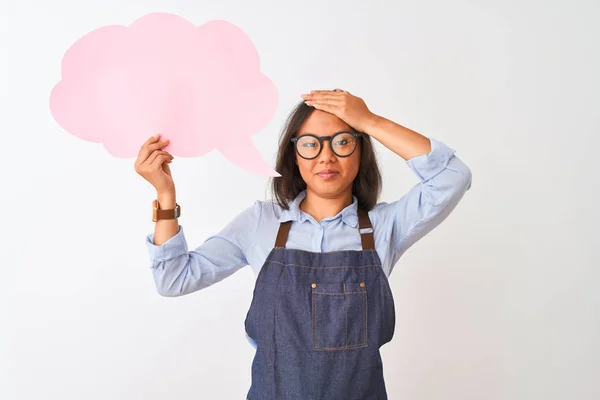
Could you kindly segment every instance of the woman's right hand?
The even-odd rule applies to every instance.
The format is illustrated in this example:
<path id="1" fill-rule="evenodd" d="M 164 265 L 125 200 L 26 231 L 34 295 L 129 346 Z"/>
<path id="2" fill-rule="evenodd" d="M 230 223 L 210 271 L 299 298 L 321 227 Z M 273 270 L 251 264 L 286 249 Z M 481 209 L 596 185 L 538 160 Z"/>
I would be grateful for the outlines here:
<path id="1" fill-rule="evenodd" d="M 175 158 L 167 152 L 161 149 L 168 145 L 169 141 L 165 140 L 159 141 L 160 135 L 149 138 L 141 147 L 138 156 L 135 162 L 135 171 L 151 184 L 152 184 L 158 193 L 175 193 L 175 188 L 173 178 L 168 164 Z"/>

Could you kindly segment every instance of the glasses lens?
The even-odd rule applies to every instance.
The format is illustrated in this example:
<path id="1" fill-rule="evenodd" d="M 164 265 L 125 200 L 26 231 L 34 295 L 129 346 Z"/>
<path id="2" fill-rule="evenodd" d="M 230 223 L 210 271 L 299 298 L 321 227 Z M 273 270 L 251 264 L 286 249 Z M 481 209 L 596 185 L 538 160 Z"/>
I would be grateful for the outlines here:
<path id="1" fill-rule="evenodd" d="M 332 139 L 332 146 L 335 153 L 340 156 L 347 156 L 351 154 L 355 150 L 356 146 L 356 138 L 352 134 L 348 133 L 343 133 L 335 135 Z"/>
<path id="2" fill-rule="evenodd" d="M 319 152 L 320 144 L 318 140 L 313 137 L 309 136 L 299 137 L 299 139 L 297 142 L 297 149 L 299 154 L 303 157 L 308 158 L 312 158 L 316 157 Z"/>

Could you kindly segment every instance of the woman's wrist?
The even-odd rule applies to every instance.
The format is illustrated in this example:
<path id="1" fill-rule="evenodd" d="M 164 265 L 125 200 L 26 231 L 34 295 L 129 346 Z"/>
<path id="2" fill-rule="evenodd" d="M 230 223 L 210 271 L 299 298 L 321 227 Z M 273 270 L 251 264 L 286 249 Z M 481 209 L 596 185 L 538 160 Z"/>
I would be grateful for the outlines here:
<path id="1" fill-rule="evenodd" d="M 161 209 L 174 209 L 176 206 L 176 194 L 174 190 L 173 191 L 159 192 L 157 192 L 157 198 L 159 205 Z"/>

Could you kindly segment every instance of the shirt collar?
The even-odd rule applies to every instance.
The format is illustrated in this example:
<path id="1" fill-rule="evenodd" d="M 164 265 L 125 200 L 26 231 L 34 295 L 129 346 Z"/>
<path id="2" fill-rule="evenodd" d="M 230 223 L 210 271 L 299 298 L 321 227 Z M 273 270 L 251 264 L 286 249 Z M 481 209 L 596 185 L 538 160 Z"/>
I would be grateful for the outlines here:
<path id="1" fill-rule="evenodd" d="M 303 211 L 299 207 L 300 203 L 306 198 L 306 190 L 301 191 L 293 201 L 289 203 L 289 210 L 283 209 L 278 221 L 283 222 L 290 221 L 303 222 L 307 220 L 316 222 L 313 217 Z M 353 202 L 342 210 L 335 216 L 326 218 L 323 221 L 335 220 L 341 217 L 343 222 L 355 229 L 358 225 L 358 215 L 357 210 L 358 202 L 356 196 L 353 195 Z"/>

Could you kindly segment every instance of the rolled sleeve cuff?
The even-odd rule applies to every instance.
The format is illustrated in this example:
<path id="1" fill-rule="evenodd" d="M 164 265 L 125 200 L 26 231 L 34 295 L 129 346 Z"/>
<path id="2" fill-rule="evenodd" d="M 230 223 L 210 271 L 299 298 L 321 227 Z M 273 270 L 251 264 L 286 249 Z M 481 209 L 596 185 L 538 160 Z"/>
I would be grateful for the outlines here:
<path id="1" fill-rule="evenodd" d="M 152 233 L 146 236 L 146 243 L 150 257 L 153 263 L 164 261 L 180 256 L 183 254 L 187 253 L 187 243 L 184 236 L 183 227 L 179 224 L 179 229 L 177 234 L 163 243 L 162 245 L 158 246 L 154 244 L 154 234 Z"/>
<path id="2" fill-rule="evenodd" d="M 441 142 L 433 138 L 429 138 L 431 145 L 431 151 L 427 154 L 415 157 L 412 158 L 406 161 L 408 165 L 422 182 L 424 182 L 436 176 L 446 168 L 455 151 Z"/>

